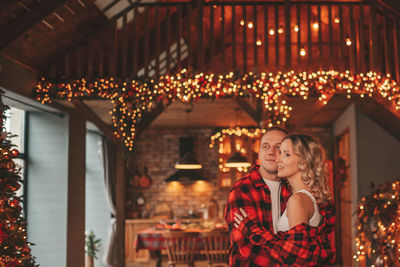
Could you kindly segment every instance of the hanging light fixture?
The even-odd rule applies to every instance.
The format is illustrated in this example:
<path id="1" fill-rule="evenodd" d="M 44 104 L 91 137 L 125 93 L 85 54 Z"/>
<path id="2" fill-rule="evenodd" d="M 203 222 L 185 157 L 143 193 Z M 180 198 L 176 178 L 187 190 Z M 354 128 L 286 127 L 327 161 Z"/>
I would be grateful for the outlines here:
<path id="1" fill-rule="evenodd" d="M 250 167 L 251 165 L 251 164 L 247 159 L 247 158 L 243 156 L 240 152 L 236 150 L 237 151 L 230 156 L 225 164 L 225 167 L 232 168 L 243 168 Z M 235 110 L 236 120 L 236 127 L 238 124 L 238 114 L 240 110 L 240 108 L 236 108 Z M 239 146 L 237 149 L 241 150 L 240 149 Z"/>
<path id="2" fill-rule="evenodd" d="M 226 167 L 231 168 L 241 168 L 250 167 L 251 165 L 251 163 L 239 152 L 237 151 L 229 157 L 225 165 Z"/>
<path id="3" fill-rule="evenodd" d="M 196 159 L 194 157 L 193 153 L 188 152 L 186 153 L 185 153 L 183 157 L 182 157 L 176 162 L 175 167 L 177 169 L 197 169 L 201 169 L 202 167 L 202 165 L 198 163 Z"/>
<path id="4" fill-rule="evenodd" d="M 192 170 L 201 169 L 202 165 L 195 159 L 194 154 L 193 141 L 193 137 L 191 136 L 187 136 L 189 137 L 185 137 L 179 138 L 179 150 L 180 156 L 179 160 L 175 163 L 175 168 L 181 170 Z M 192 110 L 191 109 L 187 109 L 186 111 L 187 115 L 187 132 L 189 132 L 189 114 Z"/>

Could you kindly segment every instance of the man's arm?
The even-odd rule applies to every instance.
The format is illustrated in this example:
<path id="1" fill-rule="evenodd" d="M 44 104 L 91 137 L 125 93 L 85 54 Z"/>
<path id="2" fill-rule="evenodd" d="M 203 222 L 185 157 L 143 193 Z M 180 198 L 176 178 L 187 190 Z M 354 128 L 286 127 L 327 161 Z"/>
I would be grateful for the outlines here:
<path id="1" fill-rule="evenodd" d="M 331 243 L 328 237 L 328 233 L 334 224 L 334 220 L 333 209 L 321 213 L 323 220 L 322 224 L 318 227 L 312 227 L 306 224 L 300 224 L 285 232 L 280 232 L 276 235 L 273 235 L 269 232 L 263 232 L 261 228 L 257 226 L 258 222 L 256 217 L 251 217 L 250 214 L 240 223 L 238 229 L 249 238 L 250 243 L 255 246 L 252 249 L 257 251 L 257 257 L 254 258 L 254 263 L 261 264 L 266 259 L 272 260 L 281 265 L 317 266 L 322 264 L 329 265 L 334 263 L 335 259 L 335 248 L 331 247 Z"/>
<path id="2" fill-rule="evenodd" d="M 251 221 L 252 226 L 251 230 L 258 233 L 262 233 L 263 237 L 268 238 L 272 238 L 272 234 L 266 229 L 263 226 L 257 219 L 257 212 L 252 195 L 252 189 L 247 185 L 243 185 L 240 187 L 235 188 L 228 194 L 228 204 L 225 216 L 225 219 L 227 223 L 229 228 L 231 241 L 233 245 L 239 250 L 241 256 L 247 259 L 252 262 L 256 261 L 256 260 L 259 255 L 258 251 L 254 249 L 254 244 L 250 243 L 249 237 L 245 235 L 242 231 L 234 226 L 235 220 L 234 221 L 235 213 L 239 213 L 239 209 L 244 209 L 251 217 L 256 219 Z M 270 257 L 264 259 L 262 266 L 266 266 L 266 262 Z M 266 242 L 262 242 L 263 245 Z"/>

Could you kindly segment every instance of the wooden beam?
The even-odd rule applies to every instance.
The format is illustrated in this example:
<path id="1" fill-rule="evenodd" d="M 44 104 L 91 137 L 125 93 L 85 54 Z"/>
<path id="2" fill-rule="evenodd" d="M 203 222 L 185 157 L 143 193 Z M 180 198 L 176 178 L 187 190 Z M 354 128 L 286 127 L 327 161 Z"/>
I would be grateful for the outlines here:
<path id="1" fill-rule="evenodd" d="M 83 114 L 85 118 L 95 124 L 103 133 L 107 138 L 116 144 L 120 143 L 120 141 L 114 136 L 113 131 L 102 119 L 98 117 L 98 115 L 93 112 L 93 110 L 80 100 L 76 99 L 75 99 L 71 101 L 75 107 L 76 108 Z"/>
<path id="2" fill-rule="evenodd" d="M 165 110 L 165 108 L 162 102 L 160 102 L 149 112 L 144 114 L 142 118 L 138 123 L 136 127 L 136 135 L 135 139 L 139 138 L 139 137 L 144 130 Z"/>
<path id="3" fill-rule="evenodd" d="M 321 101 L 317 99 L 315 103 L 312 106 L 309 111 L 299 118 L 297 120 L 298 123 L 290 127 L 290 131 L 292 132 L 296 132 L 300 131 L 317 115 L 328 103 L 333 96 L 333 94 L 331 95 L 327 95 L 327 97 L 322 101 Z"/>
<path id="4" fill-rule="evenodd" d="M 11 21 L 6 25 L 0 29 L 0 36 L 3 36 L 0 40 L 0 51 L 4 49 L 7 45 L 16 39 L 34 25 L 42 20 L 55 10 L 58 6 L 62 4 L 65 0 L 55 0 L 53 1 L 42 1 L 38 8 L 33 10 L 28 14 L 24 16 L 19 16 Z"/>
<path id="5" fill-rule="evenodd" d="M 241 97 L 238 97 L 234 99 L 238 104 L 253 120 L 259 125 L 259 124 L 261 120 L 261 111 L 257 108 L 258 109 L 253 109 L 250 105 L 245 99 Z M 257 106 L 259 106 L 258 104 Z"/>
<path id="6" fill-rule="evenodd" d="M 125 158 L 123 154 L 124 148 L 121 146 L 117 146 L 116 157 L 116 179 L 115 190 L 116 195 L 115 199 L 116 203 L 116 256 L 117 262 L 116 266 L 121 267 L 125 267 L 125 209 L 126 181 L 125 170 L 126 166 L 125 162 Z"/>
<path id="7" fill-rule="evenodd" d="M 68 180 L 67 203 L 67 236 L 66 266 L 84 267 L 85 258 L 84 247 L 85 239 L 84 237 L 85 229 L 85 156 L 86 152 L 85 147 L 86 141 L 86 127 L 84 119 L 76 113 L 69 114 L 68 141 Z"/>
<path id="8" fill-rule="evenodd" d="M 400 111 L 395 109 L 388 101 L 382 98 L 376 97 L 374 99 L 368 98 L 353 97 L 357 109 L 367 116 L 377 124 L 384 129 L 393 136 L 399 140 L 400 140 Z"/>

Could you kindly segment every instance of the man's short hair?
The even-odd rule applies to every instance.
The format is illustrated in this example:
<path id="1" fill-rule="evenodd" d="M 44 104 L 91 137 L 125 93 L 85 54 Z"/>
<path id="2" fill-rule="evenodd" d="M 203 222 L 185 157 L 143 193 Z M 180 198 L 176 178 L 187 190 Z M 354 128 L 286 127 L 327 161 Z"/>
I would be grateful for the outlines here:
<path id="1" fill-rule="evenodd" d="M 267 128 L 265 133 L 267 133 L 274 130 L 280 131 L 288 135 L 289 135 L 289 132 L 287 130 L 282 127 L 275 125 L 272 126 L 268 128 Z"/>

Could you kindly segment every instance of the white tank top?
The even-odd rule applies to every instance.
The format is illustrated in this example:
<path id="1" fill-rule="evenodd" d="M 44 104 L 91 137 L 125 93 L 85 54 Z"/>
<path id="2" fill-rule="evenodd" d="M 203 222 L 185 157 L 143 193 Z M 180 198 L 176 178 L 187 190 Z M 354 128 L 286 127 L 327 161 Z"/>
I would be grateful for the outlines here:
<path id="1" fill-rule="evenodd" d="M 318 204 L 317 206 L 316 200 L 312 194 L 306 190 L 300 190 L 294 193 L 298 193 L 300 192 L 305 194 L 310 197 L 313 202 L 314 206 L 314 212 L 308 224 L 315 227 L 319 226 L 320 220 L 321 220 L 321 216 L 318 209 Z M 290 229 L 289 225 L 289 221 L 287 215 L 287 207 L 284 212 L 280 218 L 279 218 L 277 226 L 279 232 L 280 231 L 287 231 Z"/>

